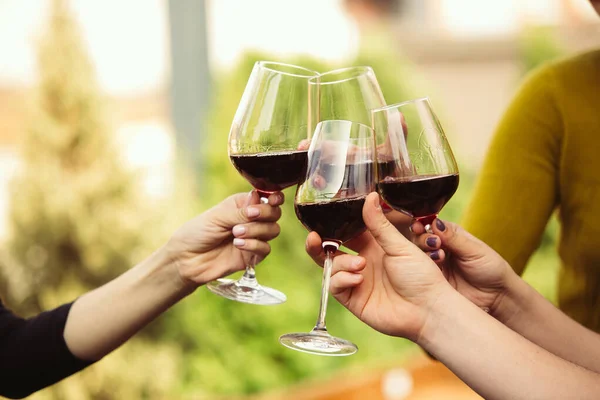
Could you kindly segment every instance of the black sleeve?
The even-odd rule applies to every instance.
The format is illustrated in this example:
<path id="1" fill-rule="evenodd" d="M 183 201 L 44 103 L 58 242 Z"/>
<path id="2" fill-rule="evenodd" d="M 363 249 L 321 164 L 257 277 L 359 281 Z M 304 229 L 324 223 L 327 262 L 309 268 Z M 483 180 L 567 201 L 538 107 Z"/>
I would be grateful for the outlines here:
<path id="1" fill-rule="evenodd" d="M 0 301 L 0 396 L 5 396 L 11 398 L 23 398 L 34 392 L 59 381 L 88 366 L 93 362 L 77 359 L 69 350 L 64 339 L 63 332 L 72 303 L 66 304 L 50 311 L 44 312 L 32 318 L 24 319 L 15 315 L 3 306 Z"/>

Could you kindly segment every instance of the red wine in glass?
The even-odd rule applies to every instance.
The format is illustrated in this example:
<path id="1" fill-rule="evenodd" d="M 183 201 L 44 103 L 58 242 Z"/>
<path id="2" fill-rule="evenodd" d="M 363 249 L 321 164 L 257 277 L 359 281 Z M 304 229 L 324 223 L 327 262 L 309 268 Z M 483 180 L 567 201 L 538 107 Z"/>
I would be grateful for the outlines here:
<path id="1" fill-rule="evenodd" d="M 440 176 L 427 176 L 405 177 L 397 178 L 389 177 L 385 178 L 377 184 L 378 190 L 383 200 L 393 208 L 397 210 L 405 213 L 413 217 L 424 225 L 431 224 L 439 212 L 457 190 L 459 182 L 459 174 L 451 174 Z"/>
<path id="2" fill-rule="evenodd" d="M 362 196 L 355 198 L 344 198 L 339 200 L 328 202 L 306 203 L 296 204 L 295 209 L 297 217 L 308 230 L 317 232 L 321 238 L 335 242 L 339 245 L 361 234 L 366 228 L 362 218 L 362 211 L 365 201 L 366 196 Z"/>
<path id="3" fill-rule="evenodd" d="M 252 154 L 236 154 L 230 155 L 231 162 L 240 173 L 257 191 L 261 197 L 268 198 L 269 194 L 276 192 L 297 184 L 304 176 L 306 171 L 307 157 L 308 150 L 295 151 Z"/>
<path id="4" fill-rule="evenodd" d="M 421 98 L 372 110 L 372 124 L 376 134 L 377 182 L 377 189 L 383 201 L 396 210 L 407 214 L 419 221 L 430 231 L 430 225 L 444 206 L 456 192 L 459 182 L 458 166 L 440 123 L 427 98 Z"/>

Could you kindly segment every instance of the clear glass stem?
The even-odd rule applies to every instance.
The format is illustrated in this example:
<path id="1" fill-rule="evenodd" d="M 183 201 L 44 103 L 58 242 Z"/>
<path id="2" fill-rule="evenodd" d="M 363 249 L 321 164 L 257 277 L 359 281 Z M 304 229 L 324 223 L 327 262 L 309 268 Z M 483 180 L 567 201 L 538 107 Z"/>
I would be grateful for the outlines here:
<path id="1" fill-rule="evenodd" d="M 253 288 L 257 288 L 259 285 L 256 277 L 254 268 L 256 256 L 253 256 L 251 262 L 247 265 L 243 276 L 239 279 L 238 284 L 242 286 Z"/>
<path id="2" fill-rule="evenodd" d="M 327 334 L 326 323 L 326 316 L 330 282 L 333 263 L 333 255 L 340 245 L 331 242 L 324 242 L 323 247 L 326 254 L 326 258 L 324 263 L 322 284 L 320 306 L 319 312 L 316 324 L 312 331 L 314 333 Z"/>

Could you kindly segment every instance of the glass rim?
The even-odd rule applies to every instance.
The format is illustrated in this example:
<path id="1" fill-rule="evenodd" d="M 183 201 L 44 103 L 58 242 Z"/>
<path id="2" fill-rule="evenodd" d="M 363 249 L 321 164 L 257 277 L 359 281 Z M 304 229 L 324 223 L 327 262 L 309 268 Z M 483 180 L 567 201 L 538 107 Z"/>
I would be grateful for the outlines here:
<path id="1" fill-rule="evenodd" d="M 316 126 L 315 129 L 315 133 L 319 127 L 325 123 L 332 123 L 330 122 L 337 123 L 342 122 L 346 123 L 350 123 L 352 125 L 357 125 L 361 128 L 363 129 L 365 128 L 369 130 L 373 136 L 375 132 L 375 131 L 372 127 L 362 123 L 355 121 L 348 120 L 330 119 L 332 120 L 327 120 L 319 121 Z"/>
<path id="2" fill-rule="evenodd" d="M 374 73 L 373 69 L 369 66 L 353 66 L 351 67 L 347 67 L 336 69 L 322 73 L 309 79 L 309 84 L 328 85 L 330 84 L 341 83 L 352 80 L 364 75 L 372 74 Z M 348 77 L 328 82 L 315 82 L 314 79 L 329 75 L 338 74 L 349 71 L 351 70 L 356 70 L 357 72 L 355 75 Z"/>
<path id="3" fill-rule="evenodd" d="M 430 99 L 428 96 L 424 96 L 419 98 L 407 100 L 402 102 L 397 103 L 376 108 L 372 109 L 370 113 L 375 113 L 385 111 L 392 109 L 399 108 L 402 106 L 419 102 L 425 102 L 429 104 L 430 103 Z"/>
<path id="4" fill-rule="evenodd" d="M 291 64 L 271 61 L 257 61 L 256 63 L 260 68 L 276 73 L 280 74 L 294 77 L 311 79 L 317 77 L 321 75 L 319 72 L 303 67 Z M 272 66 L 285 67 L 307 72 L 311 74 L 298 74 L 291 72 L 284 71 L 270 67 Z"/>

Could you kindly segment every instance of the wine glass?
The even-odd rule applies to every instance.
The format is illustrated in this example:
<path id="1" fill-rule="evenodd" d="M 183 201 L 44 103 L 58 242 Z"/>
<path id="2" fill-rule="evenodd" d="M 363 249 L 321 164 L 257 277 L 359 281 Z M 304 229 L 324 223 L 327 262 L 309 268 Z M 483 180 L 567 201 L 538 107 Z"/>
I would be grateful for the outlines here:
<path id="1" fill-rule="evenodd" d="M 431 232 L 431 224 L 443 207 L 457 190 L 459 182 L 459 173 L 457 164 L 441 125 L 432 108 L 428 98 L 421 98 L 379 108 L 372 111 L 372 126 L 375 130 L 377 166 L 377 188 L 383 200 L 394 209 L 407 214 L 423 224 L 427 231 Z"/>
<path id="2" fill-rule="evenodd" d="M 301 141 L 310 139 L 313 130 L 309 123 L 308 95 L 309 91 L 308 80 L 319 75 L 315 71 L 292 65 L 273 62 L 259 61 L 254 66 L 233 121 L 229 136 L 229 154 L 231 162 L 240 173 L 259 193 L 262 202 L 266 203 L 270 194 L 294 185 L 305 176 L 307 158 L 307 150 L 298 150 Z M 219 279 L 208 284 L 208 288 L 213 292 L 229 299 L 251 304 L 266 305 L 280 304 L 286 301 L 286 297 L 282 292 L 260 285 L 256 279 L 253 260 L 247 267 L 244 274 L 239 280 Z"/>
<path id="3" fill-rule="evenodd" d="M 371 109 L 385 106 L 385 101 L 373 69 L 366 66 L 360 66 L 333 70 L 314 77 L 309 80 L 310 96 L 309 112 L 313 130 L 318 122 L 328 120 L 347 120 L 357 122 L 370 126 L 371 122 Z"/>
<path id="4" fill-rule="evenodd" d="M 332 336 L 327 331 L 325 322 L 329 285 L 334 254 L 341 244 L 359 235 L 366 229 L 362 216 L 362 211 L 366 196 L 375 189 L 375 178 L 373 165 L 374 149 L 373 129 L 365 125 L 347 120 L 329 120 L 318 123 L 308 154 L 308 167 L 305 180 L 298 186 L 295 198 L 295 208 L 297 217 L 308 230 L 319 233 L 326 256 L 323 273 L 320 307 L 317 321 L 313 329 L 307 333 L 294 333 L 281 336 L 279 340 L 285 346 L 292 349 L 313 354 L 336 356 L 352 355 L 358 350 L 357 346 L 346 340 Z"/>

